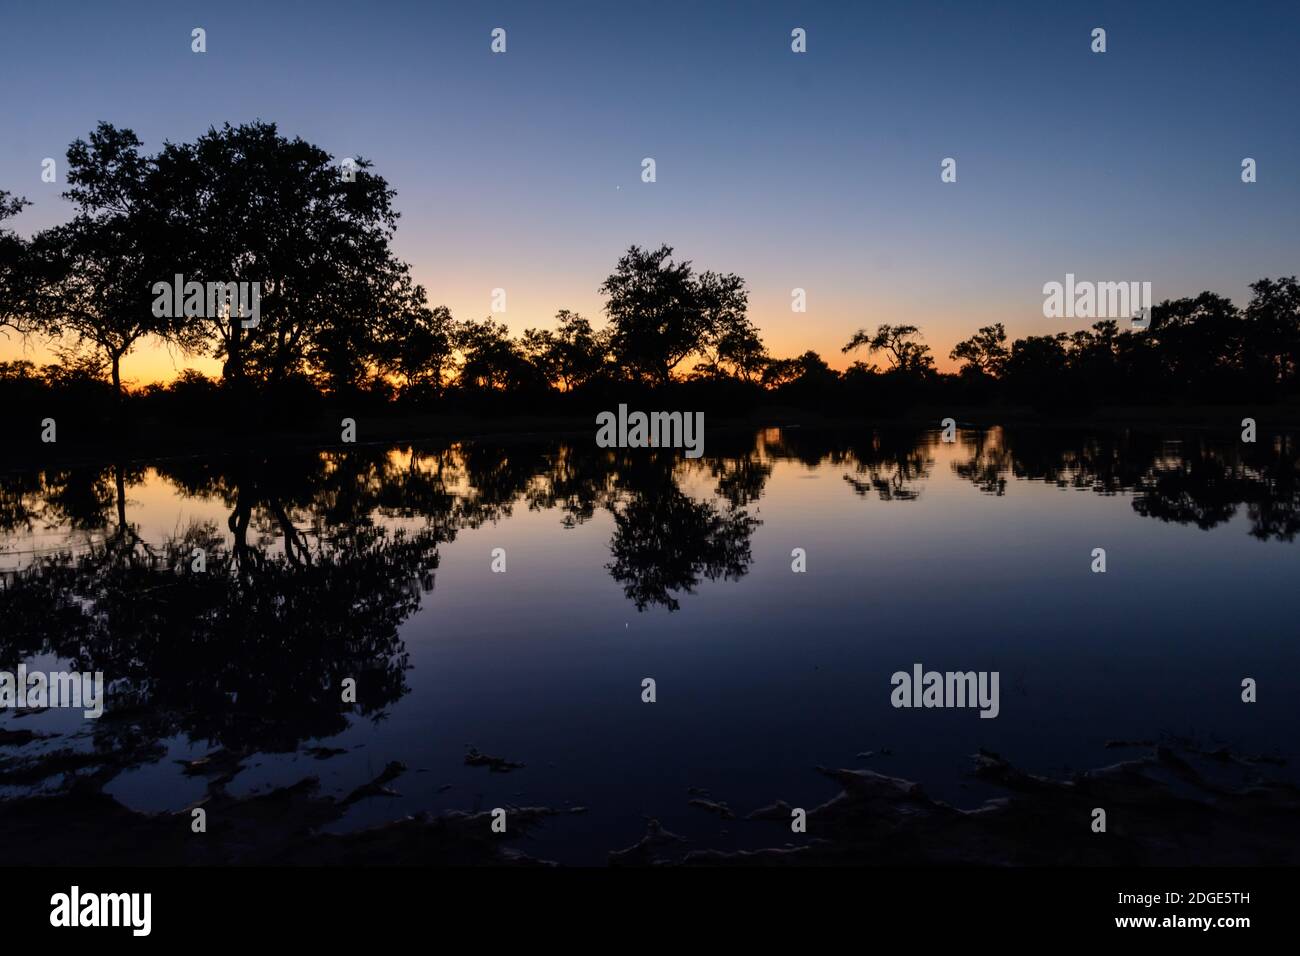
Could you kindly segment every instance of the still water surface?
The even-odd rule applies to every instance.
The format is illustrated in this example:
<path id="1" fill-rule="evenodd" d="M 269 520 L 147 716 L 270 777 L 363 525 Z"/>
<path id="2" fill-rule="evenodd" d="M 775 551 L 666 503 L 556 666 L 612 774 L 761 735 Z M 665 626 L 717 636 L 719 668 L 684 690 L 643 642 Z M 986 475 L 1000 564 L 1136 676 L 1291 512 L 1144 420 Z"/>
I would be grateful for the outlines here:
<path id="1" fill-rule="evenodd" d="M 397 760 L 407 767 L 388 796 L 355 802 L 334 829 L 358 829 L 417 812 L 516 806 L 587 807 L 587 813 L 553 818 L 521 849 L 552 860 L 595 863 L 642 837 L 649 816 L 698 845 L 724 849 L 755 845 L 745 826 L 687 803 L 696 796 L 727 803 L 739 816 L 778 799 L 812 808 L 838 791 L 815 767 L 862 767 L 922 782 L 930 795 L 969 807 L 994 794 L 966 774 L 981 746 L 1034 773 L 1057 774 L 1121 760 L 1106 741 L 1180 739 L 1294 760 L 1300 681 L 1295 582 L 1300 578 L 1300 444 L 1284 435 L 1242 446 L 1233 435 L 997 429 L 961 431 L 955 444 L 932 432 L 770 430 L 715 438 L 697 462 L 656 450 L 605 451 L 577 439 L 382 448 L 61 468 L 0 476 L 0 668 L 102 670 L 112 687 L 102 722 L 61 711 L 0 716 L 0 728 L 60 734 L 1 749 L 0 798 L 16 800 L 68 786 L 62 773 L 38 781 L 13 771 L 62 747 L 98 754 L 76 770 L 136 811 L 178 810 L 203 796 L 206 783 L 179 764 L 222 749 L 248 754 L 226 789 L 238 797 L 317 776 L 323 793 L 345 795 Z M 999 672 L 1000 716 L 989 721 L 973 710 L 892 708 L 890 675 L 919 663 L 927 669 Z M 468 747 L 526 765 L 504 774 L 464 763 Z M 1259 681 L 1259 703 L 1241 702 L 1242 678 Z M 346 677 L 359 684 L 355 708 L 339 700 Z M 115 711 L 133 714 L 129 741 L 110 718 Z M 643 678 L 657 681 L 657 702 L 642 703 Z M 1107 573 L 1092 573 L 1093 549 L 1105 548 Z M 806 552 L 806 573 L 791 572 L 794 548 Z M 206 571 L 191 572 L 195 547 L 204 548 Z M 504 549 L 505 573 L 492 572 L 494 549 Z"/>

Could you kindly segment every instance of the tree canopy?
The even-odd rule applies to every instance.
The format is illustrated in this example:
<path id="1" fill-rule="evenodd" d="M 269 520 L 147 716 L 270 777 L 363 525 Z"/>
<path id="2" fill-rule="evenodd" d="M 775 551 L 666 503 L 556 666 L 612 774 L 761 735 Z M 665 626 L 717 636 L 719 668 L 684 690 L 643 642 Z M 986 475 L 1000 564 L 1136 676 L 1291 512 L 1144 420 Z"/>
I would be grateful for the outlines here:
<path id="1" fill-rule="evenodd" d="M 857 330 L 840 352 L 864 350 L 884 367 L 860 360 L 838 373 L 811 349 L 793 358 L 770 355 L 749 313 L 749 288 L 737 273 L 698 269 L 668 246 L 629 246 L 600 285 L 607 321 L 601 328 L 569 309 L 558 309 L 551 328 L 513 328 L 498 317 L 462 321 L 435 304 L 392 248 L 398 220 L 394 190 L 364 157 L 343 165 L 319 146 L 280 133 L 274 124 L 259 121 L 211 128 L 191 142 L 167 143 L 150 155 L 133 132 L 104 122 L 67 149 L 69 220 L 24 239 L 7 225 L 28 203 L 0 190 L 0 331 L 50 339 L 61 363 L 45 370 L 9 368 L 0 378 L 23 390 L 83 388 L 101 374 L 115 395 L 122 395 L 121 360 L 149 338 L 223 363 L 219 386 L 193 373 L 153 392 L 185 405 L 209 395 L 314 395 L 319 402 L 365 396 L 424 404 L 452 396 L 592 394 L 620 382 L 659 389 L 678 382 L 757 400 L 767 392 L 824 406 L 836 400 L 892 405 L 920 400 L 1061 403 L 1276 400 L 1300 392 L 1300 288 L 1294 276 L 1258 279 L 1244 308 L 1210 291 L 1156 305 L 1147 329 L 1122 328 L 1117 321 L 1009 340 L 1004 322 L 985 325 L 950 349 L 960 375 L 940 375 L 918 325 L 888 322 Z M 155 315 L 153 285 L 179 281 L 230 290 L 242 283 L 260 288 L 258 315 L 251 322 L 224 292 L 219 305 Z"/>

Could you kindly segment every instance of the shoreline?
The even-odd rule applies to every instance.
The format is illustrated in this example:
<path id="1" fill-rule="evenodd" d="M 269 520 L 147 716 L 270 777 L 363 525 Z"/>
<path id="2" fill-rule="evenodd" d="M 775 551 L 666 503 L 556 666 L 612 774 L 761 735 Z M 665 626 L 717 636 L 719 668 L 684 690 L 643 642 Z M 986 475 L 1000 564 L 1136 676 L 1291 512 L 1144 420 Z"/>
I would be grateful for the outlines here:
<path id="1" fill-rule="evenodd" d="M 728 806 L 694 799 L 688 803 L 716 813 L 718 831 L 743 827 L 754 849 L 722 850 L 668 831 L 655 816 L 645 815 L 646 835 L 624 847 L 608 847 L 606 866 L 1044 866 L 1296 865 L 1300 860 L 1300 789 L 1263 768 L 1279 760 L 1169 741 L 1112 744 L 1147 749 L 1147 753 L 1059 778 L 1026 772 L 994 752 L 973 753 L 969 777 L 991 784 L 1001 794 L 965 808 L 929 796 L 921 783 L 857 767 L 809 768 L 839 786 L 839 793 L 806 810 L 807 835 L 791 834 L 792 806 L 781 798 L 763 803 L 752 793 L 733 814 Z M 535 856 L 518 848 L 546 819 L 597 812 L 594 806 L 509 805 L 510 835 L 495 838 L 491 812 L 481 808 L 405 814 L 379 824 L 334 831 L 350 806 L 362 800 L 394 795 L 390 785 L 411 771 L 397 760 L 341 798 L 324 794 L 319 773 L 247 797 L 232 794 L 227 786 L 256 753 L 216 752 L 186 770 L 206 780 L 204 795 L 175 811 L 147 812 L 131 809 L 102 789 L 115 775 L 148 755 L 119 755 L 117 765 L 49 793 L 0 799 L 0 814 L 13 864 L 41 866 L 53 850 L 79 853 L 85 866 L 409 865 L 584 866 Z M 45 775 L 19 758 L 0 759 L 0 780 Z M 190 820 L 200 808 L 212 817 L 213 839 L 190 840 Z M 1091 823 L 1093 806 L 1105 806 L 1111 825 L 1100 834 Z M 54 766 L 70 756 L 58 750 L 37 759 Z"/>
<path id="2" fill-rule="evenodd" d="M 193 457 L 342 450 L 364 447 L 488 441 L 514 443 L 569 437 L 587 437 L 595 444 L 596 415 L 558 415 L 435 413 L 356 417 L 358 441 L 345 443 L 332 437 L 340 432 L 334 420 L 321 419 L 313 430 L 254 430 L 237 435 L 228 429 L 188 430 L 164 427 L 157 422 L 145 420 L 132 423 L 129 434 L 118 442 L 105 439 L 101 433 L 88 440 L 61 440 L 52 444 L 7 442 L 6 459 L 0 473 L 27 471 L 48 464 L 65 466 L 114 462 L 135 462 Z M 944 418 L 953 418 L 960 429 L 1003 427 L 1111 431 L 1135 428 L 1238 434 L 1243 418 L 1253 418 L 1262 432 L 1300 430 L 1300 405 L 1266 406 L 1114 406 L 1079 415 L 1051 416 L 1023 407 L 916 408 L 894 415 L 829 415 L 822 411 L 788 406 L 763 406 L 746 415 L 705 413 L 705 436 L 733 434 L 768 428 L 797 428 L 832 431 L 868 429 L 939 429 Z"/>

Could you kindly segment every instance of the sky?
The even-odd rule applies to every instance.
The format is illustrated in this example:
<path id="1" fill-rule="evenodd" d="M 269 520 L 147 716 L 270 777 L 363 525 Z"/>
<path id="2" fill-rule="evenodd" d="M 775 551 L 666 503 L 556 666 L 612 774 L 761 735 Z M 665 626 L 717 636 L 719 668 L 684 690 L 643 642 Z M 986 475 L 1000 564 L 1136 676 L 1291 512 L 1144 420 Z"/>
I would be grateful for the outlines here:
<path id="1" fill-rule="evenodd" d="M 1245 304 L 1250 281 L 1300 272 L 1300 126 L 1297 107 L 1300 4 L 1288 2 L 758 2 L 512 3 L 358 2 L 70 3 L 9 3 L 0 14 L 0 186 L 34 203 L 10 224 L 23 235 L 68 219 L 64 152 L 102 120 L 135 130 L 150 153 L 167 141 L 190 141 L 214 125 L 265 119 L 337 156 L 366 156 L 398 193 L 395 248 L 430 294 L 460 319 L 488 317 L 494 288 L 505 288 L 509 328 L 550 327 L 562 307 L 604 322 L 599 286 L 628 245 L 667 245 L 702 269 L 739 273 L 748 283 L 751 317 L 777 357 L 814 349 L 839 369 L 855 358 L 839 352 L 856 329 L 893 321 L 917 324 L 945 370 L 952 345 L 986 323 L 1003 322 L 1012 338 L 1090 324 L 1043 317 L 1043 285 L 1071 274 L 1096 281 L 1151 280 L 1155 301 L 1212 290 Z M 138 384 L 171 377 L 186 365 L 214 373 L 218 365 L 149 345 L 125 361 L 124 374 Z M 40 345 L 0 339 L 0 360 L 45 356 Z M 57 183 L 40 181 L 44 157 L 57 160 Z M 1244 157 L 1256 159 L 1258 182 L 1241 183 Z M 791 52 L 791 30 L 806 30 L 807 53 Z M 491 52 L 491 30 L 506 29 L 506 53 Z M 956 159 L 957 182 L 940 181 L 943 159 Z M 195 27 L 206 30 L 207 53 L 190 51 Z M 806 289 L 807 312 L 790 310 L 794 288 Z M 1090 50 L 1095 27 L 1106 29 L 1106 53 Z M 645 157 L 655 159 L 656 182 L 641 182 Z"/>

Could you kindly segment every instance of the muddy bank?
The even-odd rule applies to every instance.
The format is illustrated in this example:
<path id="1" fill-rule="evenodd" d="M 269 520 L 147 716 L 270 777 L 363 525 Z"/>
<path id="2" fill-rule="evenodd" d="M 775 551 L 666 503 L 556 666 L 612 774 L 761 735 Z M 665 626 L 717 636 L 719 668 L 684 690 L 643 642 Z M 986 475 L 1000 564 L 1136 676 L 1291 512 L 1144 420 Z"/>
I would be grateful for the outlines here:
<path id="1" fill-rule="evenodd" d="M 1083 866 L 1294 865 L 1300 862 L 1300 787 L 1266 778 L 1277 758 L 1251 758 L 1220 750 L 1212 752 L 1158 745 L 1148 755 L 1056 780 L 1023 772 L 995 753 L 976 754 L 972 775 L 1007 792 L 974 809 L 960 809 L 928 797 L 920 784 L 866 770 L 818 770 L 841 785 L 841 793 L 807 813 L 808 843 L 741 852 L 689 851 L 679 861 L 687 865 L 1050 865 Z M 749 814 L 749 820 L 766 822 L 789 834 L 792 808 L 779 801 Z M 1106 832 L 1093 830 L 1094 809 L 1105 810 Z"/>
<path id="2" fill-rule="evenodd" d="M 918 783 L 862 769 L 816 769 L 842 787 L 835 797 L 806 811 L 807 834 L 791 832 L 792 807 L 779 800 L 746 811 L 731 804 L 689 801 L 717 817 L 719 828 L 742 828 L 757 850 L 721 851 L 688 841 L 649 819 L 643 839 L 609 852 L 608 862 L 618 866 L 929 865 L 1111 865 L 1138 866 L 1225 865 L 1295 865 L 1300 862 L 1300 787 L 1270 777 L 1279 760 L 1160 743 L 1143 755 L 1059 780 L 1023 772 L 995 753 L 974 755 L 971 774 L 1005 793 L 976 807 L 963 809 L 930 798 Z M 7 860 L 12 865 L 99 864 L 184 865 L 556 865 L 523 852 L 518 845 L 553 816 L 584 813 L 584 808 L 507 807 L 507 833 L 493 833 L 491 812 L 422 813 L 344 835 L 324 832 L 358 801 L 391 796 L 407 768 L 397 762 L 341 799 L 322 796 L 315 776 L 255 797 L 232 797 L 225 789 L 246 755 L 220 754 L 186 769 L 207 778 L 207 795 L 182 812 L 155 814 L 137 813 L 100 791 L 105 774 L 75 775 L 84 762 L 57 750 L 32 760 L 4 761 L 0 779 L 10 784 L 64 773 L 64 785 L 53 794 L 0 801 L 0 831 L 6 835 Z M 207 833 L 192 832 L 195 808 L 206 813 Z M 1093 831 L 1095 808 L 1106 810 L 1106 832 Z"/>
<path id="3" fill-rule="evenodd" d="M 582 810 L 507 806 L 507 831 L 493 833 L 491 812 L 409 816 L 378 827 L 340 835 L 322 832 L 358 800 L 385 796 L 387 785 L 405 769 L 391 763 L 380 776 L 340 801 L 319 794 L 315 776 L 261 795 L 235 799 L 218 786 L 192 807 L 178 813 L 146 814 L 133 811 L 90 785 L 78 785 L 61 794 L 0 802 L 0 830 L 6 837 L 8 866 L 77 865 L 504 865 L 526 866 L 555 865 L 523 853 L 515 846 L 548 817 Z M 206 832 L 193 832 L 195 808 L 205 811 Z"/>

